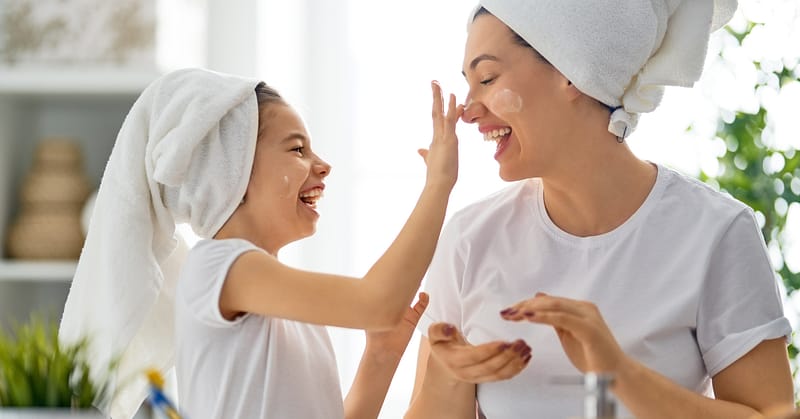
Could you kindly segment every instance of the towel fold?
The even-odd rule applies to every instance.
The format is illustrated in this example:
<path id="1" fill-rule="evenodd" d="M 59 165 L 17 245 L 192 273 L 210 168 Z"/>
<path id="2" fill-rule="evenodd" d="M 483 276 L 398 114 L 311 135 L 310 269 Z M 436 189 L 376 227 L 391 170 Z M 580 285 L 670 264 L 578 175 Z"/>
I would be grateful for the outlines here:
<path id="1" fill-rule="evenodd" d="M 174 365 L 174 336 L 173 311 L 175 283 L 187 249 L 176 234 L 176 223 L 189 223 L 196 234 L 210 239 L 237 208 L 246 191 L 254 156 L 258 125 L 258 108 L 255 91 L 259 81 L 200 69 L 183 69 L 164 75 L 148 86 L 133 105 L 120 130 L 100 185 L 86 240 L 65 306 L 59 333 L 62 342 L 74 342 L 84 337 L 89 337 L 93 380 L 101 380 L 111 360 L 119 360 L 119 366 L 110 383 L 116 392 L 113 401 L 98 406 L 115 419 L 132 417 L 144 399 L 147 385 L 143 371 L 151 366 L 166 371 Z"/>
<path id="2" fill-rule="evenodd" d="M 737 6 L 737 0 L 609 0 L 588 2 L 584 0 L 480 0 L 480 4 L 522 37 L 580 90 L 611 108 L 616 108 L 610 117 L 608 130 L 619 137 L 625 137 L 635 130 L 638 114 L 653 111 L 661 101 L 665 86 L 692 86 L 701 76 L 710 32 L 724 25 L 732 16 Z"/>

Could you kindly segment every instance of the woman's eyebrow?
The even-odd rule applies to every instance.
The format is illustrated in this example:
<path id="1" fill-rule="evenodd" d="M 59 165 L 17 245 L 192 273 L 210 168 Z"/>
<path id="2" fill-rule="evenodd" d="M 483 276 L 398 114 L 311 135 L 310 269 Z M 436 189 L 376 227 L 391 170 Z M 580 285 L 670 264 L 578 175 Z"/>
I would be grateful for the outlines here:
<path id="1" fill-rule="evenodd" d="M 470 70 L 474 70 L 481 61 L 488 60 L 495 61 L 499 61 L 499 59 L 495 56 L 488 54 L 482 54 L 476 57 L 470 62 L 469 67 Z M 466 72 L 462 70 L 462 74 L 465 78 L 466 76 Z"/>

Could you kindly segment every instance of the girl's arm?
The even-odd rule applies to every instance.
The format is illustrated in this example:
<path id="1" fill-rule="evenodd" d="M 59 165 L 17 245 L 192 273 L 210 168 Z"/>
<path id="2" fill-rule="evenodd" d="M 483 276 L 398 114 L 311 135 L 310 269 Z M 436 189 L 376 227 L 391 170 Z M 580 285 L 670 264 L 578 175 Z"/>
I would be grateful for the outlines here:
<path id="1" fill-rule="evenodd" d="M 419 320 L 428 303 L 428 295 L 420 292 L 419 299 L 415 305 L 407 310 L 403 321 L 389 331 L 367 332 L 366 347 L 360 363 L 353 383 L 344 402 L 345 414 L 345 419 L 376 419 L 379 414 L 393 377 L 405 350 Z"/>
<path id="2" fill-rule="evenodd" d="M 449 195 L 457 178 L 458 164 L 457 141 L 454 127 L 464 108 L 456 105 L 454 96 L 450 95 L 448 111 L 444 113 L 442 93 L 437 83 L 433 83 L 433 138 L 429 150 L 419 150 L 427 165 L 426 183 L 417 203 L 408 220 L 393 243 L 362 279 L 299 270 L 286 266 L 270 255 L 259 252 L 245 252 L 233 264 L 229 271 L 220 296 L 220 310 L 227 318 L 245 312 L 296 320 L 303 322 L 364 329 L 388 329 L 400 322 L 416 291 L 431 260 L 445 216 Z"/>

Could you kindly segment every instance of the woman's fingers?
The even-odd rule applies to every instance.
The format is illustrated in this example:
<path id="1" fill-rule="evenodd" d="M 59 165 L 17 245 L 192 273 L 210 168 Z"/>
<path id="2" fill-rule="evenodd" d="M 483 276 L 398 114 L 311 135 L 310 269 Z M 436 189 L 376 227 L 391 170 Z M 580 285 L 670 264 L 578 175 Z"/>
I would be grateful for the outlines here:
<path id="1" fill-rule="evenodd" d="M 442 323 L 432 324 L 429 330 L 429 339 L 432 354 L 458 379 L 474 383 L 500 380 L 512 377 L 520 372 L 531 359 L 531 348 L 522 340 L 511 342 L 492 342 L 479 345 L 469 345 L 453 325 Z"/>
<path id="2" fill-rule="evenodd" d="M 565 313 L 578 317 L 587 317 L 598 313 L 597 307 L 593 304 L 583 301 L 551 296 L 542 293 L 538 293 L 535 297 L 518 303 L 508 307 L 500 311 L 500 315 L 506 320 L 517 321 L 525 320 L 534 321 L 535 316 L 546 311 Z"/>

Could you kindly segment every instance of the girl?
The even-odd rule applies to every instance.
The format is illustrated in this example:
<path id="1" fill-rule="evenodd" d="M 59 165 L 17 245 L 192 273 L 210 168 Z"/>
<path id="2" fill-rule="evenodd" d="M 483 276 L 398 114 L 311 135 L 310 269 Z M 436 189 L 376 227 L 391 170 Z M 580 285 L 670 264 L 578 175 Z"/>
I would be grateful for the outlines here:
<path id="1" fill-rule="evenodd" d="M 397 239 L 362 279 L 297 270 L 282 264 L 276 256 L 287 243 L 312 235 L 319 216 L 315 209 L 331 167 L 316 155 L 302 120 L 276 91 L 255 80 L 198 69 L 186 69 L 167 74 L 151 84 L 133 106 L 119 134 L 100 187 L 90 229 L 67 302 L 60 332 L 61 340 L 72 341 L 91 335 L 92 366 L 107 365 L 108 360 L 120 358 L 116 384 L 152 366 L 165 371 L 175 363 L 180 407 L 191 418 L 376 418 L 393 374 L 428 298 L 423 295 L 413 309 L 408 308 L 431 258 L 457 174 L 457 141 L 454 127 L 463 110 L 451 95 L 446 112 L 439 86 L 433 83 L 433 138 L 429 150 L 419 150 L 427 165 L 426 182 L 417 204 Z M 350 392 L 343 403 L 334 356 L 324 324 L 368 330 L 366 350 Z M 143 400 L 144 382 L 135 381 L 119 388 L 111 404 L 102 406 L 114 418 L 130 418 Z M 175 237 L 175 225 L 186 222 L 203 239 L 186 256 Z"/>

